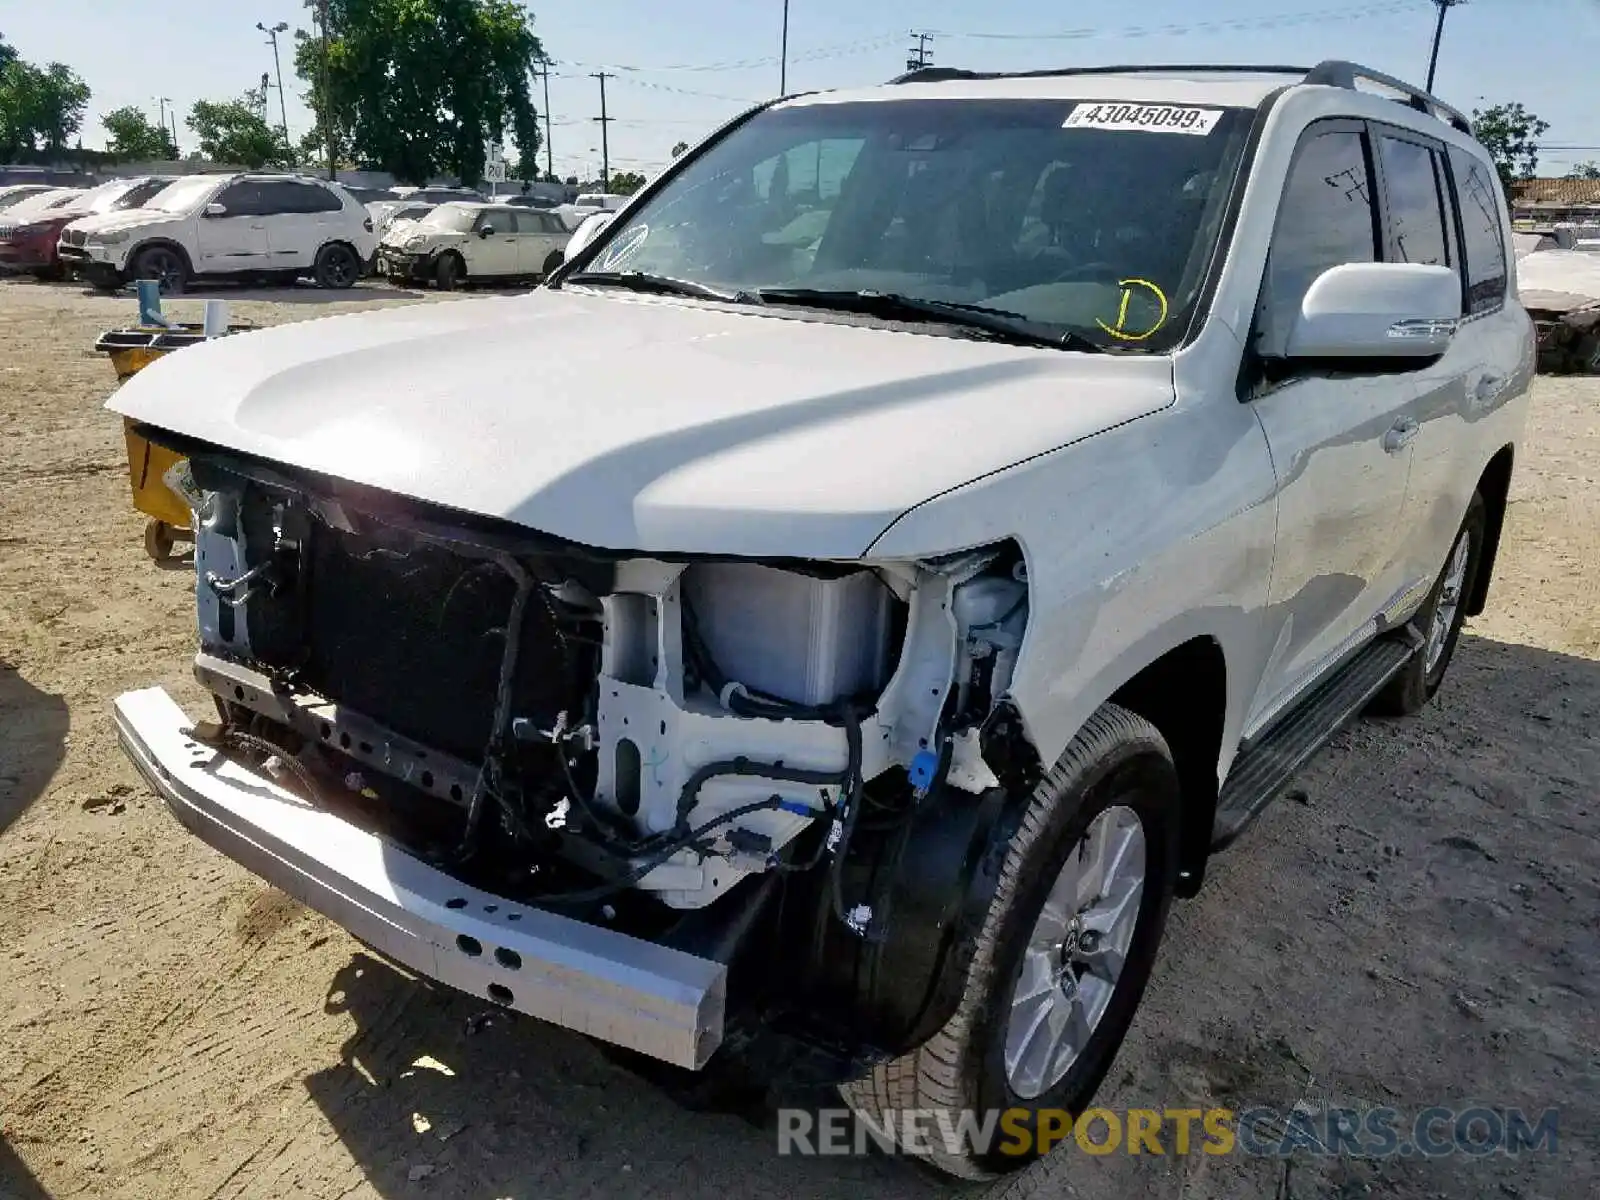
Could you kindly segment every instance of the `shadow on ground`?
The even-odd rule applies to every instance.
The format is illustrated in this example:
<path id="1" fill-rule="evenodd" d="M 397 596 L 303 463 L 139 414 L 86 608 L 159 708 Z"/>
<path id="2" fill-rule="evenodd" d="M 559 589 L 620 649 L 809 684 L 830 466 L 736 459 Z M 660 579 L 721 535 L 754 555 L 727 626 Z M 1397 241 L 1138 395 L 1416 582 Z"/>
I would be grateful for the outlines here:
<path id="1" fill-rule="evenodd" d="M 0 1135 L 0 1196 L 7 1200 L 51 1200 L 50 1195 L 21 1161 L 4 1138 Z"/>
<path id="2" fill-rule="evenodd" d="M 9 827 L 44 790 L 64 758 L 68 719 L 67 705 L 61 697 L 36 689 L 11 664 L 0 658 L 0 833 Z"/>
<path id="3" fill-rule="evenodd" d="M 305 1079 L 306 1088 L 379 1197 L 779 1196 L 824 1200 L 1062 1196 L 1101 1200 L 1141 1195 L 1202 1200 L 1305 1200 L 1378 1194 L 1406 1200 L 1498 1200 L 1600 1195 L 1600 1169 L 1576 1132 L 1600 1126 L 1600 1091 L 1591 1056 L 1600 1036 L 1593 963 L 1600 960 L 1600 885 L 1592 865 L 1600 815 L 1593 802 L 1600 753 L 1591 736 L 1600 715 L 1600 662 L 1468 636 L 1441 696 L 1417 719 L 1356 722 L 1295 780 L 1296 803 L 1279 803 L 1219 861 L 1200 899 L 1175 907 L 1152 988 L 1096 1103 L 1112 1108 L 1393 1107 L 1405 1123 L 1434 1106 L 1561 1107 L 1560 1153 L 1349 1158 L 1297 1150 L 1290 1160 L 1248 1155 L 1083 1155 L 1070 1140 L 1045 1161 L 990 1189 L 947 1182 L 887 1157 L 779 1158 L 776 1119 L 761 1111 L 737 1117 L 688 1112 L 605 1057 L 583 1038 L 417 981 L 374 957 L 358 956 L 333 979 L 326 1007 L 355 1024 L 338 1063 Z"/>

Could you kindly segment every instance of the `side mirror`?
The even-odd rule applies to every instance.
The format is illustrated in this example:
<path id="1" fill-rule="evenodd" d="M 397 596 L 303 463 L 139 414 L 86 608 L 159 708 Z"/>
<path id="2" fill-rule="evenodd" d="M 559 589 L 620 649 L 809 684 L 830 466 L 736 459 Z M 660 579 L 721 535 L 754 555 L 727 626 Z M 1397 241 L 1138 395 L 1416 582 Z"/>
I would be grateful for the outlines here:
<path id="1" fill-rule="evenodd" d="M 1337 266 L 1322 274 L 1307 291 L 1298 314 L 1291 323 L 1281 357 L 1289 359 L 1435 359 L 1447 350 L 1463 317 L 1461 279 L 1454 269 L 1439 266 L 1399 263 L 1366 263 Z"/>
<path id="2" fill-rule="evenodd" d="M 479 233 L 480 239 L 486 239 L 494 235 L 495 231 L 493 226 L 489 225 L 480 226 Z"/>
<path id="3" fill-rule="evenodd" d="M 598 213 L 586 217 L 573 234 L 565 250 L 565 259 L 571 260 L 596 239 L 605 228 L 614 219 L 615 213 Z"/>
<path id="4" fill-rule="evenodd" d="M 226 216 L 228 211 L 226 206 L 220 203 L 213 202 L 206 205 L 203 211 L 204 217 L 219 217 Z"/>

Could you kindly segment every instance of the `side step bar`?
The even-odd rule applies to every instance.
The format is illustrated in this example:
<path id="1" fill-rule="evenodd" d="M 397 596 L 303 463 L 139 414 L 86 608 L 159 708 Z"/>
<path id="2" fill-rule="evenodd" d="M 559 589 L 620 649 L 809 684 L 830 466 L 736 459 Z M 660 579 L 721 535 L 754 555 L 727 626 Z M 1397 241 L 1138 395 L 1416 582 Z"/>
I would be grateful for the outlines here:
<path id="1" fill-rule="evenodd" d="M 1361 712 L 1374 697 L 1420 652 L 1422 640 L 1411 628 L 1372 641 L 1281 720 L 1263 739 L 1236 759 L 1220 795 L 1213 829 L 1212 850 L 1222 850 L 1237 838 L 1284 789 L 1293 777 L 1330 738 Z"/>

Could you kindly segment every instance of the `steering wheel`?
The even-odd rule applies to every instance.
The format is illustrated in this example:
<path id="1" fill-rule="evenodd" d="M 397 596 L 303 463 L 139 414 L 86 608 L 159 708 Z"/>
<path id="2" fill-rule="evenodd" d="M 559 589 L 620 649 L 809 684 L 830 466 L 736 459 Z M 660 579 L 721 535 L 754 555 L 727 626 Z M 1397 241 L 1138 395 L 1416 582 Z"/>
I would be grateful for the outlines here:
<path id="1" fill-rule="evenodd" d="M 1117 283 L 1126 276 L 1126 271 L 1109 262 L 1103 260 L 1071 266 L 1056 276 L 1051 282 L 1058 283 L 1073 281 L 1101 281 Z"/>

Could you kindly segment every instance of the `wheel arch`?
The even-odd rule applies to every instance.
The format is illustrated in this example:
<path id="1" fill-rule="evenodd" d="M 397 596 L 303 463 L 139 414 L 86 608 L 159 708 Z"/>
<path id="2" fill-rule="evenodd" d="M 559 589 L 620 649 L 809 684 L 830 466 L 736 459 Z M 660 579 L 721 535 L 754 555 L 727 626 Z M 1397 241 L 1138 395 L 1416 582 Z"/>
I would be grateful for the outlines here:
<path id="1" fill-rule="evenodd" d="M 1180 869 L 1176 894 L 1186 898 L 1196 895 L 1204 878 L 1219 791 L 1219 768 L 1228 707 L 1228 680 L 1226 655 L 1219 639 L 1202 634 L 1173 647 L 1141 670 L 1112 694 L 1109 701 L 1145 718 L 1160 731 L 1172 753 L 1178 772 L 1181 792 Z"/>
<path id="2" fill-rule="evenodd" d="M 131 273 L 138 258 L 148 250 L 159 247 L 175 251 L 183 261 L 187 273 L 191 275 L 195 273 L 194 262 L 186 247 L 179 241 L 166 236 L 155 236 L 136 243 L 126 256 L 124 272 Z"/>
<path id="3" fill-rule="evenodd" d="M 1480 616 L 1486 609 L 1490 584 L 1496 561 L 1509 500 L 1509 490 L 1514 467 L 1515 447 L 1509 444 L 1500 449 L 1491 459 L 1480 476 L 1476 490 L 1483 498 L 1486 510 L 1486 525 L 1482 561 L 1467 600 L 1466 613 L 1470 616 Z"/>

